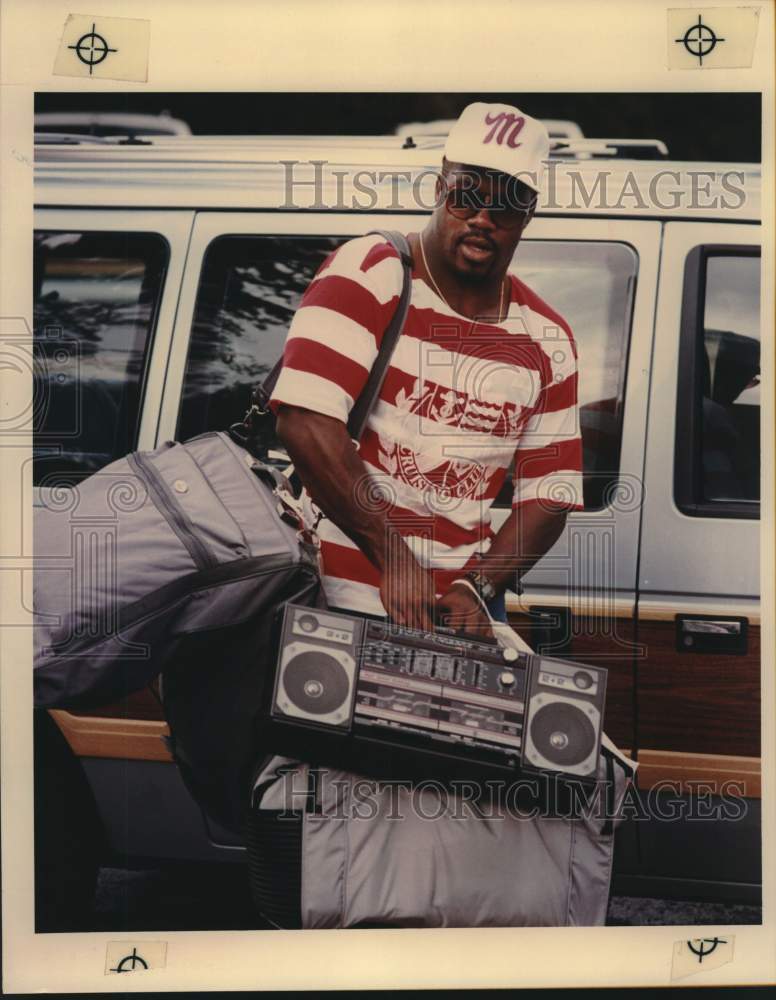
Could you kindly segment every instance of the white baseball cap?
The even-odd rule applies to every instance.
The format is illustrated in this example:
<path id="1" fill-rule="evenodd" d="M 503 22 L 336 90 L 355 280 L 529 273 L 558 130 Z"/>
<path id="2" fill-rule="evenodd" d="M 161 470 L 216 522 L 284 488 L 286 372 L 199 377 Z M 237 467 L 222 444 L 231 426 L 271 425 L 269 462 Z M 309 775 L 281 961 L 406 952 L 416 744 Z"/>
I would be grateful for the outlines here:
<path id="1" fill-rule="evenodd" d="M 515 107 L 504 104 L 475 102 L 465 108 L 449 133 L 444 152 L 448 161 L 493 169 L 514 176 L 537 192 L 541 191 L 541 182 L 545 166 L 543 161 L 549 156 L 549 136 L 543 123 L 525 114 Z"/>

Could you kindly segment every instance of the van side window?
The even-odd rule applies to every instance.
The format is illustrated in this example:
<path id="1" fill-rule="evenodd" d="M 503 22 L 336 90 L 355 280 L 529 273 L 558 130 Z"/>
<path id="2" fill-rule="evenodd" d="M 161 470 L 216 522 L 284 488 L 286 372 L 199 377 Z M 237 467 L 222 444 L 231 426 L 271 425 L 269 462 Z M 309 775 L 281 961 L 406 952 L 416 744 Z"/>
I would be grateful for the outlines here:
<path id="1" fill-rule="evenodd" d="M 579 381 L 578 395 L 580 426 L 583 444 L 584 494 L 585 510 L 598 510 L 608 506 L 618 480 L 626 374 L 635 281 L 638 269 L 638 256 L 631 247 L 621 243 L 527 240 L 520 243 L 511 270 L 569 323 L 577 345 Z M 496 506 L 511 506 L 511 483 L 507 479 Z"/>
<path id="2" fill-rule="evenodd" d="M 758 517 L 760 489 L 760 257 L 757 247 L 698 247 L 687 257 L 680 357 L 680 390 L 678 400 L 675 481 L 677 503 L 684 512 L 695 516 Z"/>
<path id="3" fill-rule="evenodd" d="M 35 231 L 34 238 L 34 342 L 35 372 L 33 426 L 33 476 L 35 485 L 50 485 L 65 473 L 68 481 L 76 481 L 131 451 L 136 445 L 143 380 L 168 258 L 168 242 L 158 234 L 144 233 Z"/>
<path id="4" fill-rule="evenodd" d="M 282 353 L 288 328 L 305 290 L 323 261 L 344 239 L 331 237 L 223 236 L 214 240 L 206 251 L 196 302 L 176 434 L 179 441 L 209 430 L 223 430 L 243 416 L 248 406 L 252 390 L 269 372 Z M 271 448 L 279 444 L 276 440 L 263 443 Z"/>

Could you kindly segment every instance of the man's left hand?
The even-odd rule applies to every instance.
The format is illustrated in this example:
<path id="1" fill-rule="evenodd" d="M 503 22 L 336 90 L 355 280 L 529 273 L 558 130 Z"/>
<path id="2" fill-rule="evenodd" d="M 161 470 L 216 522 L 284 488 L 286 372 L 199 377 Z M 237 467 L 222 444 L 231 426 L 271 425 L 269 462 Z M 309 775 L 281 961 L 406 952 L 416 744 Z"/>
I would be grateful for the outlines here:
<path id="1" fill-rule="evenodd" d="M 462 584 L 455 584 L 436 602 L 437 625 L 452 628 L 459 633 L 481 638 L 494 638 L 491 623 L 480 601 L 470 588 Z"/>

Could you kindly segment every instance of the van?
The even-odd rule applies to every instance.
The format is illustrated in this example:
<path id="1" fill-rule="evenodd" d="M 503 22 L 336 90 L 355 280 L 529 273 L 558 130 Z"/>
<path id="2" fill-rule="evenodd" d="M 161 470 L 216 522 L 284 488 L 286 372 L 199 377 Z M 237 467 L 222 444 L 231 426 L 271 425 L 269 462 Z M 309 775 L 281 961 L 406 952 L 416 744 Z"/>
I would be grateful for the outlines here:
<path id="1" fill-rule="evenodd" d="M 760 419 L 760 166 L 673 162 L 661 142 L 570 137 L 555 142 L 546 191 L 516 253 L 514 271 L 569 321 L 578 345 L 585 509 L 570 514 L 563 535 L 507 599 L 508 617 L 534 648 L 608 668 L 608 694 L 604 729 L 638 763 L 638 800 L 618 835 L 613 892 L 758 903 L 760 896 L 760 616 L 759 577 Z M 36 144 L 34 346 L 41 374 L 34 444 L 35 503 L 131 451 L 225 427 L 243 415 L 252 389 L 280 356 L 290 319 L 318 265 L 341 241 L 376 228 L 419 230 L 432 208 L 434 172 L 440 167 L 443 139 L 425 135 L 409 146 L 399 137 L 152 137 L 141 143 L 41 136 Z M 156 690 L 152 688 L 89 712 L 53 711 L 36 720 L 37 853 L 49 887 L 74 901 L 88 898 L 99 862 L 128 866 L 177 860 L 245 863 L 245 846 L 205 817 L 185 790 L 166 745 L 167 731 Z M 507 490 L 497 501 L 496 528 L 508 511 Z"/>

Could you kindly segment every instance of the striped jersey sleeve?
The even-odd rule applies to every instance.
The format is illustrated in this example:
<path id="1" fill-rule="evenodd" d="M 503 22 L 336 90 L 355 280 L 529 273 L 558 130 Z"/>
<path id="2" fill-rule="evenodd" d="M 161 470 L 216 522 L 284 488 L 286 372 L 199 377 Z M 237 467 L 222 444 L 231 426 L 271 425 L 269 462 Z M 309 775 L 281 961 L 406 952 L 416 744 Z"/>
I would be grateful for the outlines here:
<path id="1" fill-rule="evenodd" d="M 541 298 L 520 283 L 522 293 L 531 316 L 534 334 L 541 347 L 544 358 L 541 390 L 516 447 L 514 479 L 513 507 L 532 500 L 541 500 L 549 506 L 570 510 L 583 510 L 582 440 L 579 420 L 577 347 L 570 328 L 564 319 L 547 305 Z"/>
<path id="2" fill-rule="evenodd" d="M 290 326 L 283 354 L 283 366 L 270 401 L 270 407 L 275 413 L 280 403 L 303 407 L 346 422 L 353 406 L 364 386 L 377 355 L 383 334 L 398 303 L 403 275 L 398 255 L 392 246 L 378 234 L 349 240 L 327 258 L 306 290 Z"/>

